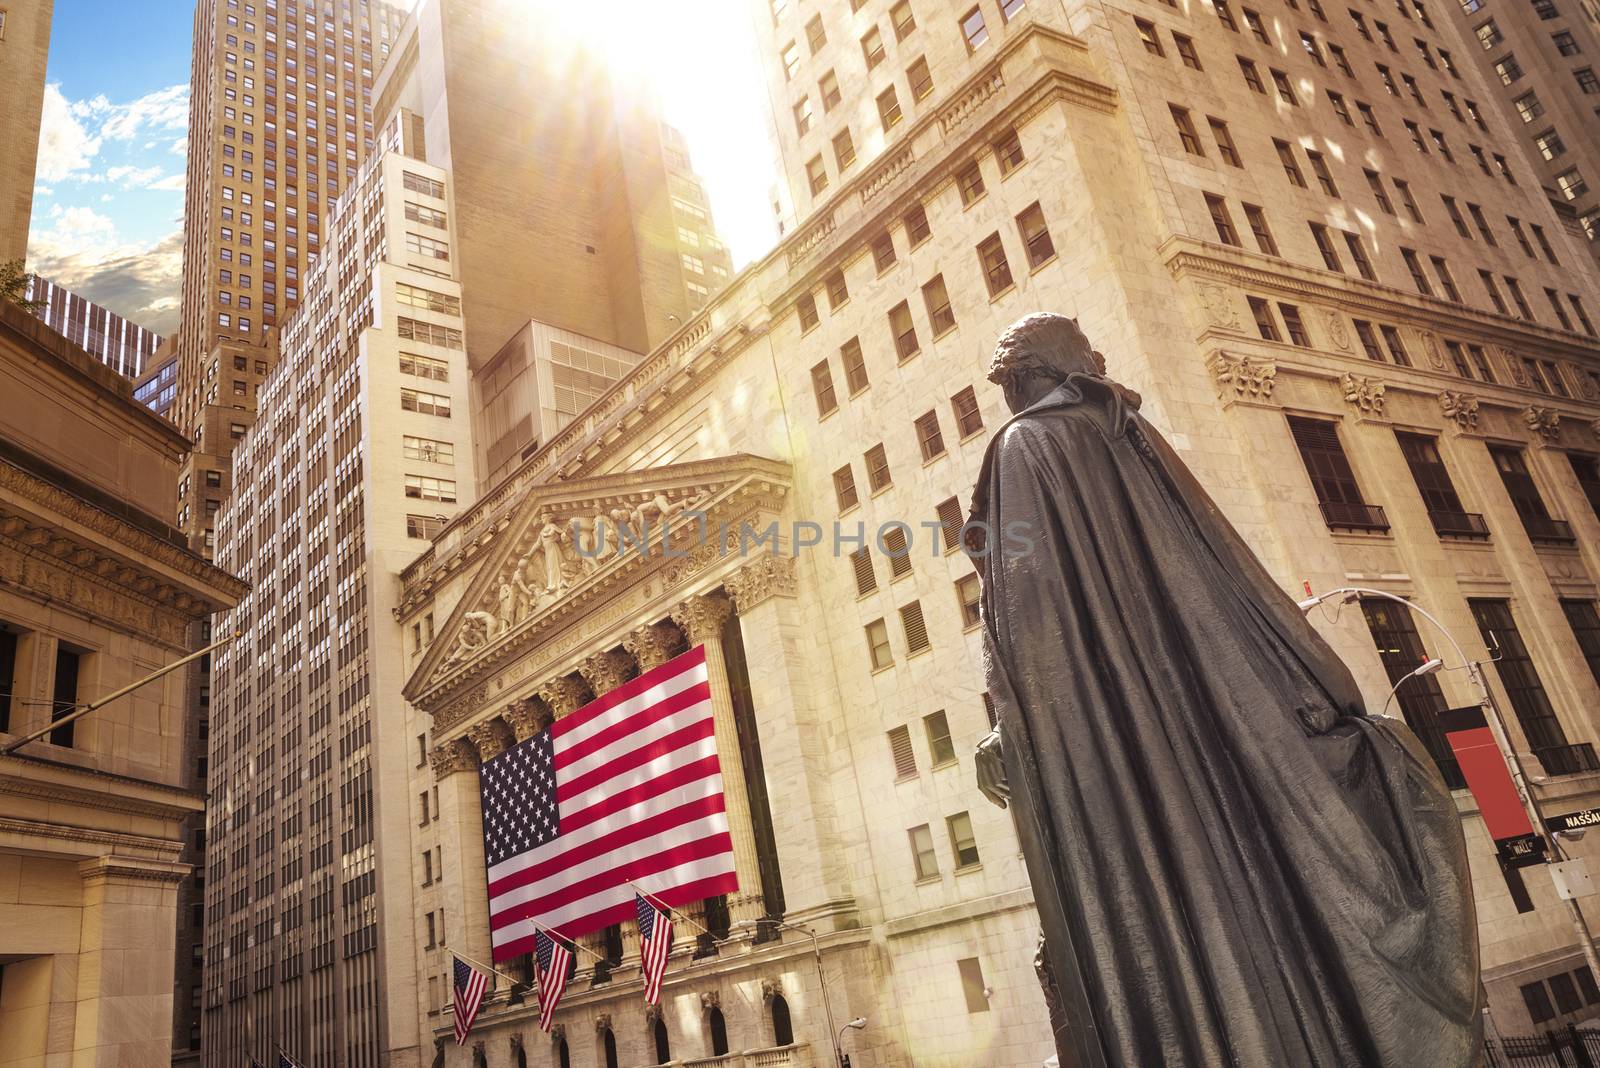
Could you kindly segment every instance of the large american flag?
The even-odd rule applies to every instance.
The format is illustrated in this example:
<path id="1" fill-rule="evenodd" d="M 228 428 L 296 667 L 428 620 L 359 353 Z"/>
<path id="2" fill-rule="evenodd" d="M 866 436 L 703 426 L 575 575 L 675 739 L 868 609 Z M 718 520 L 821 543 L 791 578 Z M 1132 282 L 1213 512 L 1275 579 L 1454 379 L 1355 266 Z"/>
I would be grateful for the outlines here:
<path id="1" fill-rule="evenodd" d="M 532 951 L 539 926 L 572 939 L 635 917 L 633 882 L 647 882 L 656 898 L 669 908 L 738 890 L 716 748 L 705 652 L 703 645 L 657 667 L 578 710 L 483 765 L 481 779 L 493 960 L 500 961 Z"/>

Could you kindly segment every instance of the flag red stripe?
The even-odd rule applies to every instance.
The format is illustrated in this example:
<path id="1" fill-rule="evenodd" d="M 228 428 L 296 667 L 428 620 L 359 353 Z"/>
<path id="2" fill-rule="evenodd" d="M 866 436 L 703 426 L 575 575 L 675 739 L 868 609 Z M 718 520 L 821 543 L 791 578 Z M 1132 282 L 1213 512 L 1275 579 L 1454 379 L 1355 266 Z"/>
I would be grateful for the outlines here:
<path id="1" fill-rule="evenodd" d="M 697 704 L 710 701 L 709 683 L 701 682 L 666 697 L 656 704 L 648 706 L 621 720 L 581 740 L 573 742 L 570 746 L 556 747 L 554 753 L 557 769 L 565 767 L 629 735 L 638 733 L 658 721 Z M 708 706 L 705 717 L 710 720 L 711 710 Z"/>
<path id="2" fill-rule="evenodd" d="M 687 824 L 724 811 L 726 806 L 724 795 L 716 794 L 654 814 L 609 834 L 577 846 L 493 882 L 488 886 L 491 904 L 496 897 L 511 890 L 537 882 L 560 871 L 634 842 L 655 836 L 682 824 Z"/>
<path id="3" fill-rule="evenodd" d="M 613 779 L 635 770 L 688 744 L 714 736 L 714 724 L 709 715 L 703 719 L 692 723 L 636 749 L 621 754 L 608 762 L 569 779 L 561 779 L 558 764 L 557 797 L 559 802 L 567 802 Z M 563 834 L 568 830 L 570 823 L 564 819 L 562 828 Z"/>
<path id="4" fill-rule="evenodd" d="M 567 834 L 614 813 L 671 790 L 720 772 L 717 756 L 713 754 L 676 769 L 662 776 L 632 787 L 621 793 L 612 795 L 569 817 L 563 813 L 561 832 Z"/>
<path id="5" fill-rule="evenodd" d="M 724 831 L 685 844 L 632 860 L 607 871 L 603 876 L 567 884 L 537 899 L 513 906 L 491 916 L 491 928 L 526 918 L 537 919 L 540 915 L 610 887 L 623 885 L 692 861 L 732 851 L 731 835 Z"/>
<path id="6" fill-rule="evenodd" d="M 550 728 L 553 742 L 619 704 L 683 672 L 692 670 L 706 661 L 703 644 L 629 681 L 570 714 L 555 721 Z"/>
<path id="7" fill-rule="evenodd" d="M 672 907 L 679 907 L 702 899 L 736 892 L 738 888 L 737 876 L 732 872 L 675 886 L 661 893 L 651 893 L 652 897 Z M 636 918 L 636 905 L 628 900 L 568 923 L 556 932 L 563 937 L 569 937 L 567 932 L 581 929 L 586 932 L 612 925 L 624 923 Z M 531 934 L 499 945 L 494 948 L 495 962 L 511 959 L 533 951 L 535 936 Z"/>

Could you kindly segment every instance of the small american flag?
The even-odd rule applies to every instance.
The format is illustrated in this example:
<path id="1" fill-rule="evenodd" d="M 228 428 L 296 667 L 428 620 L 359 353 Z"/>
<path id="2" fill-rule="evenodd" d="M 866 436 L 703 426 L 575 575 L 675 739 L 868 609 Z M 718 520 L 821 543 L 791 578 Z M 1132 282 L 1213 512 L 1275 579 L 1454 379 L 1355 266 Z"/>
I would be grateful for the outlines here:
<path id="1" fill-rule="evenodd" d="M 538 994 L 540 1010 L 540 1029 L 546 1032 L 550 1031 L 555 1012 L 568 982 L 577 969 L 572 946 L 539 930 L 535 936 L 535 954 L 538 970 Z"/>
<path id="2" fill-rule="evenodd" d="M 488 983 L 487 976 L 458 959 L 453 957 L 454 988 L 453 1007 L 454 1013 L 455 1039 L 458 1046 L 464 1044 L 480 1008 Z"/>
<path id="3" fill-rule="evenodd" d="M 570 940 L 634 917 L 632 882 L 649 880 L 662 904 L 670 908 L 738 890 L 716 746 L 704 646 L 687 652 L 604 695 L 483 765 L 481 779 L 493 959 L 497 962 L 529 952 L 541 927 Z"/>
<path id="4" fill-rule="evenodd" d="M 636 895 L 636 909 L 641 941 L 641 965 L 646 1002 L 658 1005 L 662 981 L 672 946 L 673 925 L 670 913 L 665 910 L 659 910 L 641 895 Z"/>

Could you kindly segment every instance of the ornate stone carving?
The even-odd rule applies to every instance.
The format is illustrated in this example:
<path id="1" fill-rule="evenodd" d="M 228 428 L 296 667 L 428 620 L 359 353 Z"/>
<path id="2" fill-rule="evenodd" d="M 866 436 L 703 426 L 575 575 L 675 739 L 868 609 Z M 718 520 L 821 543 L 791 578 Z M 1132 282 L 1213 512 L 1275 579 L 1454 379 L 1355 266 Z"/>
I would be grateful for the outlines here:
<path id="1" fill-rule="evenodd" d="M 1326 309 L 1323 313 L 1329 339 L 1337 349 L 1348 352 L 1351 348 L 1351 341 L 1344 314 L 1332 309 Z"/>
<path id="2" fill-rule="evenodd" d="M 641 672 L 646 672 L 665 662 L 684 650 L 685 643 L 682 633 L 677 627 L 667 624 L 651 624 L 638 627 L 622 638 L 623 647 L 636 659 Z"/>
<path id="3" fill-rule="evenodd" d="M 1459 430 L 1464 431 L 1476 429 L 1479 418 L 1479 401 L 1473 396 L 1456 391 L 1446 390 L 1438 394 L 1442 414 L 1445 419 L 1453 421 Z"/>
<path id="4" fill-rule="evenodd" d="M 794 597 L 797 589 L 795 557 L 767 553 L 746 564 L 725 579 L 725 585 L 732 596 L 737 612 L 744 614 L 774 596 Z"/>
<path id="5" fill-rule="evenodd" d="M 645 1018 L 647 1025 L 653 1026 L 663 1015 L 662 1007 L 658 1004 L 647 1004 L 645 1011 Z"/>
<path id="6" fill-rule="evenodd" d="M 538 688 L 538 695 L 557 719 L 573 712 L 583 704 L 587 695 L 584 684 L 568 676 L 563 676 L 551 680 Z"/>
<path id="7" fill-rule="evenodd" d="M 1210 321 L 1213 325 L 1235 330 L 1239 328 L 1239 318 L 1238 311 L 1227 290 L 1219 285 L 1207 283 L 1197 285 L 1197 294 Z"/>
<path id="8" fill-rule="evenodd" d="M 1560 414 L 1557 410 L 1536 406 L 1530 406 L 1523 413 L 1524 421 L 1529 430 L 1537 434 L 1546 442 L 1555 443 L 1560 440 Z"/>
<path id="9" fill-rule="evenodd" d="M 684 632 L 691 646 L 720 639 L 723 625 L 733 610 L 733 603 L 725 596 L 713 593 L 692 596 L 671 610 L 671 616 Z"/>
<path id="10" fill-rule="evenodd" d="M 1500 347 L 1495 347 L 1495 351 L 1499 354 L 1502 362 L 1508 367 L 1513 384 L 1523 387 L 1528 387 L 1530 382 L 1526 368 L 1521 360 L 1517 358 L 1509 351 Z"/>
<path id="11" fill-rule="evenodd" d="M 1341 376 L 1340 382 L 1345 401 L 1353 406 L 1364 415 L 1382 416 L 1384 410 L 1386 386 L 1368 377 L 1347 372 Z"/>
<path id="12" fill-rule="evenodd" d="M 514 742 L 508 725 L 497 717 L 492 718 L 472 725 L 467 732 L 478 753 L 480 762 L 486 762 L 501 754 Z"/>
<path id="13" fill-rule="evenodd" d="M 1245 355 L 1236 355 L 1219 351 L 1210 358 L 1209 368 L 1219 388 L 1219 396 L 1227 396 L 1230 392 L 1235 400 L 1270 400 L 1275 385 L 1276 367 L 1274 363 Z"/>
<path id="14" fill-rule="evenodd" d="M 720 992 L 713 990 L 711 991 L 702 991 L 700 994 L 700 1000 L 703 1013 L 708 1013 L 713 1009 L 720 1009 Z"/>
<path id="15" fill-rule="evenodd" d="M 550 1033 L 552 1044 L 559 1047 L 566 1039 L 566 1028 L 565 1023 L 557 1022 L 552 1025 Z"/>
<path id="16" fill-rule="evenodd" d="M 612 1029 L 612 1015 L 609 1013 L 598 1013 L 595 1018 L 595 1028 L 597 1034 L 602 1034 Z"/>
<path id="17" fill-rule="evenodd" d="M 761 982 L 761 990 L 763 1002 L 769 1002 L 774 998 L 782 994 L 782 987 L 780 981 L 774 977 L 762 977 Z"/>
<path id="18" fill-rule="evenodd" d="M 1581 396 L 1588 401 L 1600 400 L 1600 379 L 1594 374 L 1587 372 L 1581 368 L 1573 367 L 1571 369 L 1579 384 Z"/>
<path id="19" fill-rule="evenodd" d="M 435 779 L 441 780 L 455 773 L 475 769 L 478 765 L 476 754 L 466 743 L 464 739 L 454 739 L 435 747 L 430 755 L 430 761 Z"/>
<path id="20" fill-rule="evenodd" d="M 549 726 L 553 719 L 548 709 L 537 699 L 529 698 L 511 702 L 505 709 L 505 718 L 510 725 L 518 742 L 523 741 Z"/>
<path id="21" fill-rule="evenodd" d="M 154 584 L 146 577 L 131 573 L 122 590 L 110 586 L 105 581 L 60 560 L 44 558 L 0 543 L 0 586 L 12 586 L 20 595 L 32 599 L 48 599 L 126 631 L 150 637 L 173 648 L 187 647 L 190 619 L 127 590 L 137 589 L 141 579 L 147 588 Z"/>
<path id="22" fill-rule="evenodd" d="M 612 649 L 596 653 L 586 658 L 579 666 L 579 670 L 595 695 L 600 696 L 622 685 L 633 673 L 628 654 Z"/>
<path id="23" fill-rule="evenodd" d="M 1424 330 L 1421 334 L 1422 343 L 1430 366 L 1436 370 L 1445 370 L 1447 365 L 1437 337 L 1434 333 Z"/>

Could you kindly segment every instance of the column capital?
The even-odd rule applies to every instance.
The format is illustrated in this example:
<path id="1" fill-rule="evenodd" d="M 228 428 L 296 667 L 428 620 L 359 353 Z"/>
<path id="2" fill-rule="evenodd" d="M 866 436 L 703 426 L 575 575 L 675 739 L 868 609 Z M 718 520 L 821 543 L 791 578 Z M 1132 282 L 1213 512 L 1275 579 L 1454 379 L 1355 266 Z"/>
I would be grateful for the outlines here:
<path id="1" fill-rule="evenodd" d="M 585 687 L 583 683 L 568 676 L 562 676 L 551 680 L 538 688 L 538 695 L 557 719 L 577 710 L 584 703 Z"/>
<path id="2" fill-rule="evenodd" d="M 627 651 L 634 656 L 642 673 L 653 669 L 684 650 L 684 638 L 678 628 L 669 624 L 648 624 L 639 626 L 623 637 L 622 644 Z"/>
<path id="3" fill-rule="evenodd" d="M 496 716 L 469 726 L 467 733 L 478 752 L 480 762 L 485 763 L 504 752 L 513 742 L 512 734 L 507 724 Z"/>
<path id="4" fill-rule="evenodd" d="M 1523 413 L 1523 420 L 1530 433 L 1535 436 L 1535 443 L 1554 446 L 1561 442 L 1561 413 L 1555 409 L 1541 406 L 1528 406 Z"/>
<path id="5" fill-rule="evenodd" d="M 632 674 L 628 654 L 609 648 L 596 653 L 584 659 L 579 666 L 579 672 L 588 683 L 592 692 L 598 697 L 622 685 Z"/>
<path id="6" fill-rule="evenodd" d="M 429 756 L 435 780 L 441 780 L 458 772 L 474 769 L 478 766 L 476 754 L 464 739 L 457 738 L 436 746 Z"/>
<path id="7" fill-rule="evenodd" d="M 510 725 L 518 742 L 524 741 L 548 726 L 553 719 L 548 709 L 538 699 L 530 697 L 510 702 L 505 709 L 504 717 Z"/>
<path id="8" fill-rule="evenodd" d="M 767 553 L 752 560 L 725 578 L 725 585 L 731 595 L 737 612 L 743 616 L 773 596 L 794 597 L 797 591 L 796 562 L 794 557 Z"/>
<path id="9" fill-rule="evenodd" d="M 695 594 L 671 610 L 671 617 L 685 633 L 691 646 L 720 639 L 723 625 L 733 611 L 733 603 L 726 595 L 712 594 Z"/>

